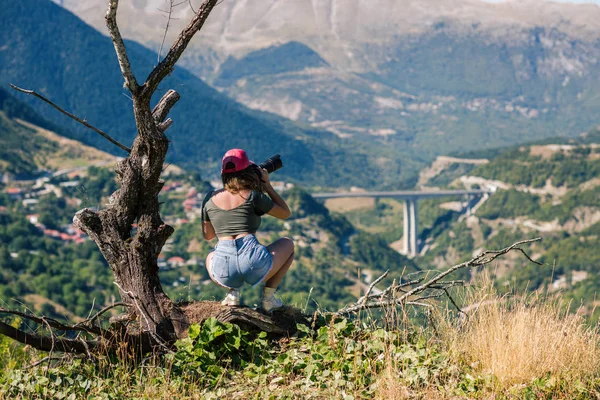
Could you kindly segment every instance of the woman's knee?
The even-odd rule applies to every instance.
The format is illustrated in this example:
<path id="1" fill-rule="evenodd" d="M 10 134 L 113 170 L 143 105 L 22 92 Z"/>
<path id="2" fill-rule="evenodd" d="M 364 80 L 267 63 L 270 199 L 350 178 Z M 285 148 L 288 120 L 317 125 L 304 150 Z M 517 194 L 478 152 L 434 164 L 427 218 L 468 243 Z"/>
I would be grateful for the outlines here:
<path id="1" fill-rule="evenodd" d="M 271 251 L 282 253 L 293 253 L 294 249 L 294 242 L 288 237 L 284 237 L 279 239 L 267 246 L 267 248 Z"/>
<path id="2" fill-rule="evenodd" d="M 293 254 L 295 249 L 295 247 L 294 243 L 292 239 L 288 237 L 282 237 L 284 238 L 279 239 L 285 243 L 285 247 L 289 254 Z"/>

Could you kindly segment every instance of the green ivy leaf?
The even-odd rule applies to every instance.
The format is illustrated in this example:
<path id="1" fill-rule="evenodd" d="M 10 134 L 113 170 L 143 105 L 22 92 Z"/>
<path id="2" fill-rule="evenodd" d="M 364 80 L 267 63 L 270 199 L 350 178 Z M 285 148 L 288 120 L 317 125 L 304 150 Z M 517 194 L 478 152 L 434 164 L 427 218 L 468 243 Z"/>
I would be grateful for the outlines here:
<path id="1" fill-rule="evenodd" d="M 201 329 L 199 325 L 197 324 L 193 324 L 189 327 L 188 334 L 189 338 L 194 339 L 195 339 L 199 336 Z"/>

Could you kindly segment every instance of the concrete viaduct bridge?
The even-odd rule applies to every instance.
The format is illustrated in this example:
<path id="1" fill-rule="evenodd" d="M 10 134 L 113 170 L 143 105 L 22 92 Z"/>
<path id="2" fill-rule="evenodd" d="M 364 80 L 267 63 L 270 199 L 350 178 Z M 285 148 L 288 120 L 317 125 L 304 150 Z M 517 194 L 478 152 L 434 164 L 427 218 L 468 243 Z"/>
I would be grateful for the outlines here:
<path id="1" fill-rule="evenodd" d="M 418 200 L 431 198 L 450 197 L 450 196 L 457 197 L 458 196 L 467 198 L 467 212 L 470 212 L 471 207 L 483 196 L 493 192 L 493 190 L 480 189 L 478 190 L 438 190 L 420 191 L 416 190 L 400 191 L 378 192 L 350 192 L 328 193 L 313 193 L 312 197 L 316 199 L 351 198 L 392 198 L 404 200 L 404 232 L 403 236 L 404 248 L 405 255 L 415 256 L 419 254 L 418 233 Z"/>

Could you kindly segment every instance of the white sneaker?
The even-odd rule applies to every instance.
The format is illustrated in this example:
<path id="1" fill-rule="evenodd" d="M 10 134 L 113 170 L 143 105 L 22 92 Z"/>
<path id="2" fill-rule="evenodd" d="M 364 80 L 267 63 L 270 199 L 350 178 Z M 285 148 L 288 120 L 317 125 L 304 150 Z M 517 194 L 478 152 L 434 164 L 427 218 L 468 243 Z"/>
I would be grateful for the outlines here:
<path id="1" fill-rule="evenodd" d="M 264 311 L 270 312 L 274 310 L 279 309 L 285 306 L 283 302 L 279 297 L 274 294 L 269 297 L 265 298 L 263 296 L 262 303 L 262 307 Z"/>
<path id="2" fill-rule="evenodd" d="M 223 299 L 221 303 L 222 305 L 231 306 L 239 306 L 241 303 L 240 299 L 241 295 L 240 290 L 238 289 L 230 289 L 224 299 Z"/>

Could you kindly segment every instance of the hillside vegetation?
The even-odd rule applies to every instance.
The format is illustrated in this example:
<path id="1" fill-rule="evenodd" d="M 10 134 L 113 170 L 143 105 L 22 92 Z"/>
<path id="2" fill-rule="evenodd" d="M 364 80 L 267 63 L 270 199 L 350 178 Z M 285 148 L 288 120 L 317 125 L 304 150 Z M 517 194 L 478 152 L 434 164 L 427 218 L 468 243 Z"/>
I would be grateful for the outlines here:
<path id="1" fill-rule="evenodd" d="M 600 257 L 597 249 L 600 215 L 600 131 L 594 128 L 585 134 L 572 139 L 559 139 L 484 152 L 468 153 L 453 158 L 444 158 L 427 172 L 423 173 L 420 183 L 423 187 L 494 188 L 496 192 L 478 203 L 470 217 L 459 213 L 466 206 L 455 199 L 419 201 L 420 238 L 423 248 L 421 255 L 413 260 L 423 269 L 440 267 L 468 259 L 483 249 L 496 249 L 525 237 L 541 236 L 543 240 L 533 248 L 544 266 L 527 265 L 510 259 L 498 263 L 493 273 L 499 290 L 505 292 L 515 290 L 542 290 L 551 293 L 562 293 L 582 306 L 581 312 L 592 312 L 600 270 Z M 354 224 L 379 233 L 383 240 L 401 250 L 402 224 L 402 207 L 398 202 L 388 199 L 375 201 L 375 205 L 343 212 Z M 477 162 L 473 159 L 478 155 L 488 157 Z"/>
<path id="2" fill-rule="evenodd" d="M 64 132 L 62 129 L 40 117 L 37 113 L 23 103 L 19 101 L 0 88 L 0 153 L 2 161 L 0 161 L 0 171 L 17 177 L 28 178 L 53 171 L 71 169 L 95 164 L 100 165 L 110 165 L 116 163 L 116 157 L 68 138 L 54 132 Z"/>
<path id="3" fill-rule="evenodd" d="M 171 115 L 175 123 L 168 133 L 172 144 L 167 157 L 169 161 L 190 169 L 206 169 L 206 176 L 217 175 L 216 163 L 229 148 L 245 148 L 257 163 L 276 153 L 281 154 L 286 165 L 282 174 L 297 181 L 326 186 L 339 186 L 347 184 L 375 185 L 378 181 L 370 171 L 378 171 L 378 167 L 353 143 L 340 141 L 334 134 L 314 128 L 307 128 L 280 117 L 250 110 L 221 94 L 184 69 L 178 67 L 164 83 L 164 89 L 175 88 L 183 97 Z M 64 108 L 110 134 L 117 140 L 128 145 L 132 141 L 135 128 L 130 100 L 123 95 L 122 80 L 113 46 L 109 38 L 96 31 L 69 12 L 48 0 L 25 0 L 7 3 L 3 10 L 4 22 L 0 28 L 0 41 L 7 49 L 0 52 L 0 87 L 10 83 L 36 90 Z M 95 133 L 88 130 L 35 98 L 19 95 L 19 99 L 26 102 L 45 119 L 65 128 L 61 133 L 105 151 L 118 152 L 117 148 Z M 128 51 L 135 73 L 144 77 L 156 62 L 157 55 L 139 44 L 127 42 Z"/>
<path id="4" fill-rule="evenodd" d="M 590 329 L 589 319 L 569 313 L 568 305 L 551 300 L 558 287 L 573 299 L 585 301 L 578 314 L 592 314 L 590 294 L 596 289 L 598 222 L 593 222 L 598 200 L 596 177 L 582 179 L 578 169 L 563 174 L 564 186 L 554 186 L 553 180 L 541 188 L 498 180 L 504 170 L 523 163 L 544 173 L 559 153 L 574 165 L 594 163 L 597 153 L 592 134 L 567 146 L 541 145 L 523 146 L 513 153 L 500 151 L 486 163 L 472 164 L 469 173 L 451 180 L 453 185 L 497 185 L 497 192 L 476 207 L 474 215 L 466 217 L 436 201 L 423 202 L 420 208 L 426 252 L 412 261 L 389 248 L 389 241 L 401 235 L 401 213 L 393 200 L 365 202 L 362 207 L 339 207 L 340 212 L 331 211 L 299 187 L 288 189 L 283 193 L 295 216 L 287 222 L 265 218 L 259 239 L 265 243 L 286 234 L 296 242 L 296 261 L 281 285 L 282 298 L 316 317 L 314 326 L 299 326 L 299 333 L 289 338 L 276 338 L 208 320 L 201 326 L 191 326 L 188 338 L 179 342 L 175 353 L 144 361 L 144 365 L 104 358 L 93 363 L 86 360 L 46 361 L 33 368 L 22 368 L 46 356 L 3 339 L 0 343 L 0 398 L 154 397 L 207 398 L 399 398 L 414 396 L 438 398 L 526 398 L 532 396 L 563 399 L 592 398 L 599 393 L 598 331 Z M 77 320 L 113 301 L 116 292 L 109 269 L 91 241 L 68 242 L 33 223 L 31 213 L 49 229 L 66 230 L 74 212 L 83 205 L 101 207 L 116 186 L 111 170 L 89 167 L 75 187 L 59 186 L 70 178 L 64 176 L 52 177 L 46 184 L 61 187 L 61 196 L 41 194 L 36 205 L 28 206 L 4 193 L 0 198 L 0 297 L 4 306 L 15 307 L 14 298 L 35 312 L 56 318 Z M 323 319 L 322 314 L 355 301 L 374 279 L 390 268 L 390 275 L 379 287 L 434 268 L 444 268 L 468 257 L 478 249 L 502 248 L 516 240 L 537 235 L 541 222 L 552 222 L 558 230 L 543 232 L 544 240 L 530 249 L 534 258 L 544 261 L 543 267 L 531 264 L 524 259 L 509 257 L 500 261 L 492 272 L 493 284 L 478 280 L 479 271 L 455 273 L 451 279 L 468 279 L 485 290 L 471 295 L 453 289 L 452 296 L 473 316 L 462 323 L 453 305 L 431 300 L 436 309 L 428 318 L 414 309 L 365 312 L 356 319 Z M 197 174 L 165 175 L 165 192 L 161 195 L 164 219 L 178 228 L 164 250 L 161 280 L 166 291 L 175 300 L 219 299 L 225 293 L 209 281 L 202 262 L 211 245 L 200 239 L 200 225 L 189 205 L 200 200 L 209 187 Z M 547 206 L 549 215 L 566 209 L 566 218 L 532 219 Z M 258 299 L 257 291 L 243 290 L 243 303 L 252 306 Z M 584 214 L 567 204 L 589 198 Z M 522 291 L 543 288 L 542 295 L 528 295 Z M 443 178 L 445 171 L 456 173 L 457 169 L 447 168 L 431 178 Z M 495 171 L 484 177 L 475 174 L 478 170 Z M 16 318 L 12 323 L 19 327 L 24 323 Z M 534 214 L 525 214 L 529 203 Z"/>
<path id="5" fill-rule="evenodd" d="M 425 328 L 413 325 L 393 310 L 386 310 L 386 318 L 377 324 L 366 314 L 354 320 L 317 317 L 320 328 L 298 325 L 298 333 L 288 338 L 269 337 L 265 333 L 247 332 L 234 325 L 210 319 L 190 327 L 188 337 L 177 342 L 175 352 L 145 360 L 141 365 L 133 360 L 119 361 L 104 357 L 92 362 L 80 359 L 56 361 L 40 359 L 45 356 L 0 338 L 0 399 L 39 398 L 195 398 L 218 399 L 226 398 L 355 399 L 436 398 L 528 398 L 587 399 L 599 395 L 600 355 L 597 332 L 586 327 L 582 318 L 563 313 L 558 306 L 529 299 L 514 298 L 514 305 L 507 304 L 507 299 L 485 289 L 470 295 L 475 304 L 488 300 L 464 324 L 458 326 L 451 315 L 438 315 L 431 320 L 432 325 Z M 37 361 L 34 367 L 20 369 Z"/>
<path id="6" fill-rule="evenodd" d="M 51 303 L 43 309 L 51 315 L 58 315 L 52 304 L 74 310 L 75 315 L 83 317 L 93 308 L 102 308 L 117 291 L 111 283 L 111 272 L 94 244 L 77 233 L 77 243 L 73 243 L 71 221 L 76 211 L 83 207 L 103 207 L 108 201 L 107 197 L 117 188 L 113 173 L 109 169 L 90 167 L 72 181 L 65 175 L 51 177 L 43 186 L 48 193 L 39 195 L 37 204 L 27 206 L 6 194 L 0 194 L 0 239 L 0 300 L 17 299 L 37 309 L 41 306 L 39 300 L 34 304 L 27 297 L 37 293 Z M 269 243 L 282 236 L 292 237 L 296 245 L 296 260 L 280 290 L 285 300 L 308 311 L 317 309 L 335 309 L 352 302 L 365 290 L 367 283 L 388 269 L 392 269 L 391 277 L 400 279 L 403 270 L 394 270 L 397 265 L 406 266 L 406 274 L 419 269 L 417 265 L 388 247 L 386 242 L 367 233 L 356 234 L 354 227 L 341 215 L 330 211 L 299 187 L 285 191 L 284 196 L 294 211 L 293 217 L 285 222 L 266 217 L 258 236 L 261 242 Z M 201 200 L 210 185 L 193 175 L 165 175 L 166 186 L 176 185 L 182 189 L 170 191 L 161 196 L 163 217 L 177 229 L 164 248 L 160 260 L 164 264 L 160 276 L 166 291 L 173 299 L 181 301 L 220 299 L 226 292 L 211 282 L 204 267 L 204 260 L 214 243 L 209 243 L 202 239 L 201 222 L 197 214 Z M 244 304 L 252 305 L 259 300 L 259 288 L 244 291 Z M 196 199 L 191 210 L 183 207 L 190 200 Z M 172 265 L 166 262 L 172 259 L 182 260 Z M 76 185 L 61 185 L 75 181 Z M 189 192 L 201 192 L 190 197 Z M 55 194 L 59 189 L 60 197 Z"/>

